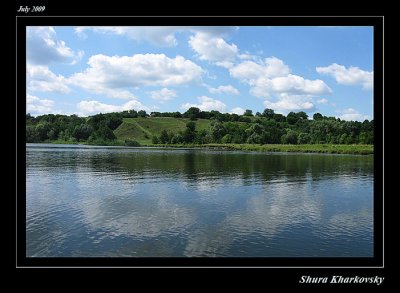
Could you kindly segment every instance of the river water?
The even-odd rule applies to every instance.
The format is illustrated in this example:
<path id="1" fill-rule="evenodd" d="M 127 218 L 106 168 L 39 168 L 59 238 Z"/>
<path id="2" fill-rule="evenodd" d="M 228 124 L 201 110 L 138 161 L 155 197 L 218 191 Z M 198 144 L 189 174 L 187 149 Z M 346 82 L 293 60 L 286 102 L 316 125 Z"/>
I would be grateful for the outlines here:
<path id="1" fill-rule="evenodd" d="M 207 257 L 373 257 L 373 156 L 267 153 L 203 150 L 88 147 L 89 146 L 26 144 L 26 253 L 28 257 L 92 257 L 190 257 L 194 256 Z"/>

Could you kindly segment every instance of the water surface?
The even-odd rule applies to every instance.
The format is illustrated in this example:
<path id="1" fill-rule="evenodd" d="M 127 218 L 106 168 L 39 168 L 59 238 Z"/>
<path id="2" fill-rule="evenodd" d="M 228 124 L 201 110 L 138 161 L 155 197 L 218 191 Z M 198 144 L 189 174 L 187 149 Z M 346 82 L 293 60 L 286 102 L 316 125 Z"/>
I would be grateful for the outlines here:
<path id="1" fill-rule="evenodd" d="M 373 257 L 373 156 L 366 156 L 244 152 L 232 151 L 144 149 L 140 148 L 113 148 L 27 144 L 26 151 L 26 250 L 27 256 L 51 256 L 164 257 L 225 257 Z"/>

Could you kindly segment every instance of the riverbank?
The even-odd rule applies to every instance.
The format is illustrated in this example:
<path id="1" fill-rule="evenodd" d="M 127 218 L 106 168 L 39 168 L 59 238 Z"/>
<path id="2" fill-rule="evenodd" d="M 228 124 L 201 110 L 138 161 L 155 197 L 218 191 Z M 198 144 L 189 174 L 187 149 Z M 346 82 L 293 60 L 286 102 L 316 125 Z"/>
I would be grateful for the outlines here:
<path id="1" fill-rule="evenodd" d="M 137 147 L 153 147 L 166 148 L 170 147 L 177 148 L 199 148 L 212 149 L 235 150 L 249 151 L 266 152 L 286 152 L 309 153 L 320 153 L 343 154 L 370 155 L 374 153 L 374 145 L 344 145 L 322 144 L 303 144 L 299 145 L 281 144 L 267 144 L 263 145 L 251 144 L 201 144 L 203 145 L 195 144 L 168 144 L 164 145 L 160 144 L 142 144 Z M 101 144 L 89 144 L 99 146 L 103 145 L 108 146 L 128 146 L 122 141 L 117 141 L 104 142 Z M 78 144 L 75 142 L 62 142 L 57 140 L 49 143 L 64 144 Z M 81 144 L 87 144 L 86 142 Z"/>
<path id="2" fill-rule="evenodd" d="M 270 144 L 266 145 L 246 144 L 205 144 L 201 145 L 147 145 L 150 146 L 158 146 L 184 148 L 192 147 L 199 148 L 219 149 L 232 150 L 252 151 L 265 152 L 287 152 L 310 153 L 323 153 L 342 154 L 346 154 L 369 155 L 374 153 L 373 145 L 343 145 L 321 144 L 290 145 L 284 144 Z"/>

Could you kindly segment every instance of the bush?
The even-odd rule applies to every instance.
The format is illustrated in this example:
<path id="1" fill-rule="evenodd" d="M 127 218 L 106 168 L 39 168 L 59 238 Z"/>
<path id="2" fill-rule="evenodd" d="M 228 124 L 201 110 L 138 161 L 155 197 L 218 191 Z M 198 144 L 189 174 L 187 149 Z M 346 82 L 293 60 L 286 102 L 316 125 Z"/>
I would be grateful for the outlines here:
<path id="1" fill-rule="evenodd" d="M 179 134 L 176 134 L 172 137 L 171 142 L 173 144 L 179 144 L 183 143 L 183 138 L 182 134 L 178 133 Z"/>
<path id="2" fill-rule="evenodd" d="M 307 144 L 311 142 L 311 138 L 310 134 L 306 133 L 300 133 L 298 136 L 298 143 L 301 144 Z"/>
<path id="3" fill-rule="evenodd" d="M 132 139 L 126 139 L 124 143 L 125 143 L 125 146 L 139 147 L 140 145 L 141 144 L 137 141 Z"/>
<path id="4" fill-rule="evenodd" d="M 296 132 L 292 130 L 289 129 L 286 134 L 283 135 L 281 139 L 283 144 L 297 144 L 298 142 L 298 136 Z"/>
<path id="5" fill-rule="evenodd" d="M 152 136 L 152 143 L 155 144 L 159 144 L 159 138 L 156 136 Z"/>
<path id="6" fill-rule="evenodd" d="M 229 134 L 227 134 L 223 136 L 221 140 L 221 143 L 225 143 L 225 144 L 227 143 L 231 143 L 232 141 L 232 136 Z"/>

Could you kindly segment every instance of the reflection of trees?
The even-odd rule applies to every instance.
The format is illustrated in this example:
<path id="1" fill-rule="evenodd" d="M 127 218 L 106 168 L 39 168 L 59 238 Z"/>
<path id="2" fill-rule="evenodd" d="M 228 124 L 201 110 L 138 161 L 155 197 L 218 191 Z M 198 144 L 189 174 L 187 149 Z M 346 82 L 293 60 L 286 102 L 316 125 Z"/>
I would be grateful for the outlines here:
<path id="1" fill-rule="evenodd" d="M 304 180 L 311 175 L 312 180 L 319 180 L 329 176 L 349 175 L 360 176 L 371 175 L 373 171 L 373 156 L 328 155 L 308 154 L 280 154 L 248 153 L 186 150 L 108 149 L 65 149 L 52 151 L 48 149 L 43 151 L 27 149 L 27 166 L 29 166 L 33 155 L 35 163 L 47 168 L 61 168 L 65 170 L 75 170 L 82 167 L 97 172 L 124 172 L 128 176 L 152 176 L 156 174 L 166 178 L 177 177 L 196 183 L 199 179 L 211 179 L 238 176 L 242 178 L 245 185 L 250 184 L 254 180 L 271 181 L 287 176 L 287 180 Z"/>
<path id="2" fill-rule="evenodd" d="M 373 171 L 373 157 L 305 154 L 304 155 L 284 154 L 271 154 L 223 152 L 189 151 L 151 151 L 146 153 L 127 153 L 119 155 L 118 162 L 126 172 L 134 174 L 140 172 L 146 169 L 156 173 L 161 173 L 167 176 L 170 174 L 178 175 L 190 181 L 196 181 L 200 178 L 212 178 L 216 177 L 220 178 L 240 175 L 244 180 L 244 184 L 255 179 L 261 179 L 265 181 L 277 179 L 278 177 L 285 176 L 290 180 L 303 180 L 311 174 L 312 180 L 318 180 L 327 176 L 346 175 L 370 175 Z"/>

